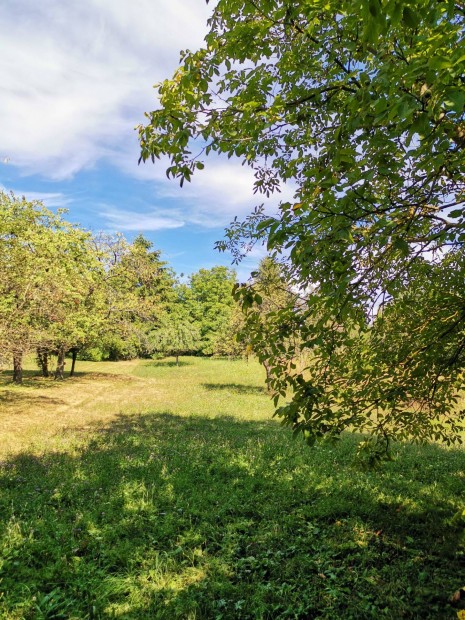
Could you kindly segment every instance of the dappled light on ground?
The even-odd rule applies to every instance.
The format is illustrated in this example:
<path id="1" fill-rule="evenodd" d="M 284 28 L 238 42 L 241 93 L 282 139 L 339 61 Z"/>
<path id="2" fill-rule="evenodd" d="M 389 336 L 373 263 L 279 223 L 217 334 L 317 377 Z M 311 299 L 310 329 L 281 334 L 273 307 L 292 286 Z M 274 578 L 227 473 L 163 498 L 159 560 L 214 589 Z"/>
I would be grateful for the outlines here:
<path id="1" fill-rule="evenodd" d="M 1 618 L 102 618 L 149 619 L 222 618 L 226 619 L 325 618 L 451 618 L 454 614 L 447 597 L 463 584 L 463 523 L 455 516 L 463 508 L 464 452 L 432 446 L 397 446 L 397 460 L 378 471 L 362 471 L 353 466 L 355 437 L 347 436 L 335 446 L 320 446 L 311 451 L 263 413 L 250 413 L 260 401 L 267 408 L 270 400 L 251 380 L 242 366 L 235 365 L 236 376 L 230 384 L 221 376 L 222 365 L 197 365 L 200 380 L 194 393 L 192 377 L 184 376 L 192 404 L 206 398 L 204 407 L 183 411 L 189 395 L 172 395 L 172 410 L 165 407 L 149 404 L 147 393 L 157 385 L 161 401 L 169 396 L 163 373 L 177 369 L 137 367 L 135 376 L 111 385 L 128 397 L 135 386 L 146 399 L 143 412 L 126 410 L 107 418 L 96 380 L 94 408 L 102 408 L 102 418 L 81 415 L 81 423 L 44 442 L 41 451 L 20 450 L 3 459 L 0 469 L 0 538 Z M 238 399 L 236 407 L 249 403 L 249 419 L 234 414 L 231 395 Z M 64 399 L 70 386 L 65 382 L 52 395 Z M 143 380 L 136 374 L 162 373 Z M 82 412 L 92 410 L 85 400 Z"/>

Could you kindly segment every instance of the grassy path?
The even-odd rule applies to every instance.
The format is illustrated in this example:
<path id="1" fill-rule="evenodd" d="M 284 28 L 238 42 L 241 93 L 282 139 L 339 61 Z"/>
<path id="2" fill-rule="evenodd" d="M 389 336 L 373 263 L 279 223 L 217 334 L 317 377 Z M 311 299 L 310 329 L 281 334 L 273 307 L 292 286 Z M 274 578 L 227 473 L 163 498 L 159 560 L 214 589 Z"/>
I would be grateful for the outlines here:
<path id="1" fill-rule="evenodd" d="M 272 619 L 456 618 L 447 598 L 465 582 L 464 523 L 457 515 L 465 506 L 465 452 L 431 447 L 398 446 L 398 460 L 379 471 L 363 472 L 352 466 L 354 438 L 347 436 L 335 447 L 306 448 L 270 418 L 272 406 L 263 388 L 261 370 L 256 364 L 187 358 L 179 369 L 166 362 L 81 363 L 79 377 L 60 383 L 29 377 L 24 388 L 12 387 L 5 378 L 0 388 L 0 421 L 5 439 L 0 474 L 0 617 L 5 620 L 64 618 L 76 620 L 96 618 L 153 619 Z"/>

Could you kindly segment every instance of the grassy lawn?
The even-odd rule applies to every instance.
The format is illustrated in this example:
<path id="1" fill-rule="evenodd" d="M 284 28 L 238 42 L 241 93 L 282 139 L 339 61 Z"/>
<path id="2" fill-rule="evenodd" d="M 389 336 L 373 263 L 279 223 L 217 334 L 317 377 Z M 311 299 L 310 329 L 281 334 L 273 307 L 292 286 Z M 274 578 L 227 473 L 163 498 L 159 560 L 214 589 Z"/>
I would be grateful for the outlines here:
<path id="1" fill-rule="evenodd" d="M 271 419 L 272 406 L 263 386 L 263 373 L 256 363 L 184 358 L 179 369 L 169 361 L 136 361 L 116 363 L 80 363 L 78 376 L 60 383 L 35 377 L 30 370 L 23 387 L 13 387 L 4 373 L 0 380 L 0 427 L 2 433 L 0 479 L 0 619 L 104 618 L 151 619 L 275 619 L 454 618 L 457 614 L 447 601 L 451 594 L 465 584 L 464 523 L 453 516 L 465 508 L 465 451 L 428 447 L 397 446 L 397 460 L 378 471 L 361 471 L 352 465 L 355 437 L 347 436 L 335 447 L 324 446 L 309 450 Z"/>

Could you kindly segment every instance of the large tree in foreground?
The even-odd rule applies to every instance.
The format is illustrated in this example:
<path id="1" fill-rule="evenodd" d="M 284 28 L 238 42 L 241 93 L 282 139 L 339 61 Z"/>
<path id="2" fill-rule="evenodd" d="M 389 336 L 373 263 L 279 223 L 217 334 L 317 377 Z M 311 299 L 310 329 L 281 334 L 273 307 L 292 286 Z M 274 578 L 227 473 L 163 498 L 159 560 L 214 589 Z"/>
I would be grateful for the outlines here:
<path id="1" fill-rule="evenodd" d="M 362 429 L 381 439 L 383 450 L 391 437 L 452 439 L 457 437 L 462 416 L 456 401 L 462 388 L 465 357 L 464 241 L 465 145 L 465 3 L 434 0 L 283 0 L 219 0 L 212 16 L 204 49 L 182 53 L 182 64 L 173 77 L 159 86 L 161 108 L 149 114 L 146 126 L 140 128 L 141 159 L 170 156 L 169 174 L 183 182 L 204 165 L 199 158 L 212 151 L 238 157 L 256 172 L 255 190 L 268 195 L 287 182 L 295 185 L 295 200 L 282 203 L 277 218 L 265 218 L 259 210 L 243 224 L 233 224 L 222 247 L 232 246 L 239 256 L 243 245 L 264 239 L 272 255 L 286 261 L 287 279 L 303 297 L 294 321 L 286 322 L 283 308 L 283 344 L 292 330 L 308 353 L 309 364 L 303 371 L 285 363 L 286 351 L 268 356 L 274 370 L 274 389 L 283 396 L 291 388 L 292 400 L 277 412 L 310 442 L 326 435 L 337 435 L 345 428 Z M 253 302 L 246 287 L 241 291 L 246 308 Z"/>

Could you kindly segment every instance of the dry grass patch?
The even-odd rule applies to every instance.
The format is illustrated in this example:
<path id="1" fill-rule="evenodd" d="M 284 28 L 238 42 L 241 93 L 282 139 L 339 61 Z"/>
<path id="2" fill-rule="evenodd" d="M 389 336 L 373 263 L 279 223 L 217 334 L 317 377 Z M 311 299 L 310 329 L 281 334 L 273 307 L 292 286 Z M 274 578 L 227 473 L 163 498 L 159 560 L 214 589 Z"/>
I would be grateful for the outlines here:
<path id="1" fill-rule="evenodd" d="M 170 359 L 158 361 L 138 360 L 115 362 L 78 362 L 77 376 L 60 381 L 42 378 L 32 362 L 26 364 L 24 386 L 17 386 L 11 383 L 11 372 L 0 373 L 0 432 L 2 436 L 0 447 L 0 458 L 26 450 L 40 453 L 48 448 L 63 449 L 75 434 L 90 430 L 96 425 L 104 425 L 123 415 L 153 411 L 166 411 L 183 415 L 238 415 L 246 418 L 258 416 L 262 419 L 271 417 L 272 408 L 263 388 L 261 368 L 254 361 L 248 365 L 241 362 L 192 358 L 182 358 L 180 367 L 176 367 Z M 248 391 L 255 392 L 255 398 L 251 400 Z"/>

